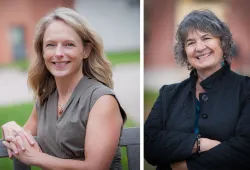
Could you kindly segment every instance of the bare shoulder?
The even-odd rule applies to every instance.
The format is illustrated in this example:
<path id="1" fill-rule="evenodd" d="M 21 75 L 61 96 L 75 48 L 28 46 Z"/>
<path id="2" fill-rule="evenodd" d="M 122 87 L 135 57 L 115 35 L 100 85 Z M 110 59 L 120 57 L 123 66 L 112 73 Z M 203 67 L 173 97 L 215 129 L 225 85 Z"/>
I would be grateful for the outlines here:
<path id="1" fill-rule="evenodd" d="M 105 114 L 105 115 L 109 114 L 113 114 L 114 112 L 118 113 L 120 112 L 118 103 L 114 96 L 112 95 L 107 94 L 103 95 L 97 99 L 97 100 L 93 106 L 91 113 L 93 111 L 98 111 L 98 114 Z"/>

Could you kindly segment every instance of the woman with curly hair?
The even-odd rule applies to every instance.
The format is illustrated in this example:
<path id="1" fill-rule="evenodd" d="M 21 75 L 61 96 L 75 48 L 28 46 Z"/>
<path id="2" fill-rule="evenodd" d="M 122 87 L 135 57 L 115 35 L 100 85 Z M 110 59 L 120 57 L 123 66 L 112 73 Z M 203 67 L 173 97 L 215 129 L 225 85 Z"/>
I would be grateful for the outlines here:
<path id="1" fill-rule="evenodd" d="M 121 154 L 119 148 L 119 140 L 124 121 L 126 120 L 126 115 L 116 98 L 112 89 L 113 85 L 110 63 L 105 59 L 104 54 L 102 41 L 95 31 L 89 26 L 86 20 L 72 9 L 64 8 L 58 8 L 53 11 L 40 20 L 36 28 L 34 44 L 36 57 L 29 71 L 28 81 L 35 94 L 36 102 L 30 117 L 22 128 L 14 122 L 5 123 L 2 127 L 5 139 L 4 144 L 8 149 L 9 157 L 13 156 L 25 163 L 29 165 L 34 165 L 46 169 L 74 170 L 87 169 L 93 170 L 122 169 L 121 164 Z M 33 139 L 32 135 L 37 137 L 37 142 Z M 27 133 L 28 129 L 32 134 Z"/>
<path id="2" fill-rule="evenodd" d="M 160 93 L 145 123 L 144 138 L 145 146 L 144 144 L 145 158 L 151 165 L 157 165 L 157 170 L 164 170 L 168 169 L 177 170 L 245 170 L 250 169 L 250 78 L 245 76 L 241 76 L 230 69 L 231 58 L 232 36 L 228 27 L 225 23 L 218 19 L 214 13 L 208 10 L 195 10 L 188 14 L 182 21 L 179 26 L 176 34 L 175 57 L 180 64 L 186 66 L 190 70 L 190 77 L 179 83 L 169 85 L 165 85 L 161 88 Z"/>

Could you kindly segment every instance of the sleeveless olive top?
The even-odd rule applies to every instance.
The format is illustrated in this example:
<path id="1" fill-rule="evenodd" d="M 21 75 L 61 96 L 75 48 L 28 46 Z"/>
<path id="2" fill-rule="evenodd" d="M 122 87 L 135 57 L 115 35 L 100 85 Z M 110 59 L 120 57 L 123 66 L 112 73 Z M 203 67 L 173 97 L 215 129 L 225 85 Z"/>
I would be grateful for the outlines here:
<path id="1" fill-rule="evenodd" d="M 84 76 L 79 82 L 73 92 L 70 98 L 64 108 L 63 114 L 57 119 L 57 106 L 58 94 L 57 89 L 52 93 L 45 104 L 41 106 L 37 100 L 36 105 L 36 110 L 38 115 L 37 138 L 39 144 L 43 152 L 56 157 L 66 159 L 85 160 L 84 149 L 85 138 L 86 132 L 86 128 L 89 114 L 91 109 L 95 103 L 101 96 L 106 95 L 112 95 L 115 97 L 114 93 L 111 89 L 97 81 L 86 76 Z M 122 169 L 120 161 L 121 161 L 121 156 L 120 149 L 118 146 L 117 151 L 111 166 L 110 170 L 118 170 Z M 123 109 L 120 107 L 121 114 L 124 120 L 126 119 L 126 115 Z M 118 101 L 119 107 L 120 105 Z"/>

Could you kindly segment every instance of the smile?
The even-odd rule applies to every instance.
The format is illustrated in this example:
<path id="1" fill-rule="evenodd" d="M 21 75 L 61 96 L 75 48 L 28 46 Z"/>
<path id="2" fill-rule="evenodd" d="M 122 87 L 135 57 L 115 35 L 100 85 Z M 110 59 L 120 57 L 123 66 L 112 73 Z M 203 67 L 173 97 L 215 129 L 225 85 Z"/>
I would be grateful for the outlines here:
<path id="1" fill-rule="evenodd" d="M 52 62 L 52 63 L 55 67 L 57 70 L 62 70 L 66 69 L 68 65 L 70 62 L 71 61 L 62 61 L 58 62 Z"/>
<path id="2" fill-rule="evenodd" d="M 200 60 L 201 60 L 211 55 L 212 53 L 213 52 L 208 52 L 210 53 L 203 54 L 197 57 L 196 58 Z"/>
<path id="3" fill-rule="evenodd" d="M 52 62 L 53 64 L 58 65 L 62 65 L 70 63 L 70 61 L 61 61 L 59 62 Z"/>

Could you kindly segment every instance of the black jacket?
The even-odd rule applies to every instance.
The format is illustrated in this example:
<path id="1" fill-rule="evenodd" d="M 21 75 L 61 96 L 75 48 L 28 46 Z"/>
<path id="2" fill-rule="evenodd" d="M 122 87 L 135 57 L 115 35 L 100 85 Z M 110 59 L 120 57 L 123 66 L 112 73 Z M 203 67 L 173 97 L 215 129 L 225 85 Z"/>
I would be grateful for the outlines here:
<path id="1" fill-rule="evenodd" d="M 190 77 L 181 83 L 163 86 L 160 91 L 160 94 L 155 103 L 148 118 L 145 123 L 144 132 L 144 155 L 146 160 L 153 165 L 157 165 L 157 170 L 164 170 L 171 169 L 169 165 L 175 162 L 186 160 L 187 164 L 189 170 L 250 170 L 250 78 L 245 76 L 238 75 L 230 70 L 230 67 L 228 64 L 200 83 L 206 92 L 199 95 L 200 105 L 199 130 L 202 137 L 221 141 L 222 143 L 206 152 L 201 153 L 200 155 L 192 154 L 192 149 L 196 139 L 196 134 L 194 134 L 194 128 L 196 111 L 195 86 L 197 79 L 195 72 L 191 72 Z"/>

